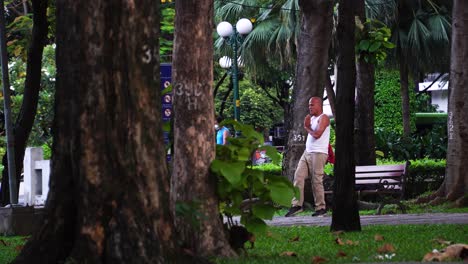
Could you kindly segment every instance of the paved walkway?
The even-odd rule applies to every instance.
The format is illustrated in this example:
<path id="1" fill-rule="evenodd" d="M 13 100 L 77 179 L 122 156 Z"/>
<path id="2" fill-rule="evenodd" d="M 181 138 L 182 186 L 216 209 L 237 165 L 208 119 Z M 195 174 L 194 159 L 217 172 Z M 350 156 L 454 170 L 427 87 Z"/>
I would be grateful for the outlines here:
<path id="1" fill-rule="evenodd" d="M 412 224 L 468 224 L 468 213 L 435 213 L 431 214 L 408 214 L 386 215 L 368 215 L 360 217 L 361 226 L 370 225 L 389 225 Z M 309 216 L 281 217 L 274 217 L 271 221 L 266 221 L 268 225 L 277 226 L 291 226 L 295 225 L 310 226 L 331 226 L 331 216 L 317 217 L 313 217 Z"/>

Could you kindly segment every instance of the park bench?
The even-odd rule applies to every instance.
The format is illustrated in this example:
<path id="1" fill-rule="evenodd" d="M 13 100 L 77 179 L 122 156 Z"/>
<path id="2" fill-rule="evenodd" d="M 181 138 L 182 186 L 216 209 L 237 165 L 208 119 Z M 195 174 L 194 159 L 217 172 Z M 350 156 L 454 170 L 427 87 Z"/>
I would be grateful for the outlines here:
<path id="1" fill-rule="evenodd" d="M 405 181 L 407 170 L 407 164 L 398 164 L 396 165 L 383 165 L 361 166 L 356 166 L 355 171 L 355 189 L 358 195 L 359 201 L 365 194 L 374 194 L 379 201 L 379 205 L 377 209 L 377 214 L 380 214 L 385 204 L 397 204 L 404 214 L 406 213 L 405 206 L 400 202 L 404 195 Z M 332 184 L 324 182 L 325 192 L 326 196 L 332 194 Z"/>

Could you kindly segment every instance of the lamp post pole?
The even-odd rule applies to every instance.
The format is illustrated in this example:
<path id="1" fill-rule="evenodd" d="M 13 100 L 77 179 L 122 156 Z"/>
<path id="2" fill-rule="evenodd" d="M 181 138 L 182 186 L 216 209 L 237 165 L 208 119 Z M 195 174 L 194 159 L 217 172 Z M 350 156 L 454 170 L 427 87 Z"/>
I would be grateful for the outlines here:
<path id="1" fill-rule="evenodd" d="M 238 76 L 239 72 L 239 64 L 238 52 L 239 44 L 241 44 L 245 35 L 249 34 L 252 30 L 253 26 L 249 19 L 243 18 L 236 23 L 236 25 L 232 25 L 228 22 L 224 21 L 218 24 L 217 29 L 218 34 L 222 37 L 232 46 L 233 52 L 233 57 L 232 59 L 226 56 L 225 56 L 220 59 L 220 66 L 223 68 L 230 68 L 231 72 L 234 94 L 234 118 L 236 121 L 240 121 L 240 109 L 239 86 L 239 80 Z"/>
<path id="2" fill-rule="evenodd" d="M 240 120 L 240 103 L 239 92 L 238 71 L 238 38 L 238 34 L 237 30 L 235 26 L 233 26 L 234 32 L 232 36 L 233 40 L 232 43 L 234 55 L 233 58 L 234 63 L 232 65 L 232 78 L 234 94 L 234 119 L 239 122 Z"/>

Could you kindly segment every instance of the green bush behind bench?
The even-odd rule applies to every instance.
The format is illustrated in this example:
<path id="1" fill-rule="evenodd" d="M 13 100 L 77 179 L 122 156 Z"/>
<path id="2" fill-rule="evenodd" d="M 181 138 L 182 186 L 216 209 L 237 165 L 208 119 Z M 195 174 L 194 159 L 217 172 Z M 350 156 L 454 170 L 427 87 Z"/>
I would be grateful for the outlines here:
<path id="1" fill-rule="evenodd" d="M 408 170 L 407 181 L 405 193 L 405 198 L 407 199 L 416 197 L 419 195 L 428 191 L 435 191 L 441 184 L 444 178 L 445 173 L 446 161 L 444 160 L 440 160 L 425 158 L 426 159 L 410 160 L 410 164 Z M 265 165 L 255 166 L 254 168 L 262 171 L 266 174 L 277 175 L 281 175 L 282 169 L 280 165 L 270 164 L 263 164 Z M 378 160 L 378 165 L 391 164 L 397 164 L 402 163 L 389 160 Z"/>

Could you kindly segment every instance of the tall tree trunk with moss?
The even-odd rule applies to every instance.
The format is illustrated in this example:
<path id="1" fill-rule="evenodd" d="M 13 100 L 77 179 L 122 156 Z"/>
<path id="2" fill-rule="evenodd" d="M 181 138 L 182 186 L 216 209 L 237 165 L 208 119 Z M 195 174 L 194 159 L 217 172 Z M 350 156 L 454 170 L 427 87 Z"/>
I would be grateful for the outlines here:
<path id="1" fill-rule="evenodd" d="M 325 74 L 328 64 L 328 51 L 331 39 L 333 2 L 326 0 L 299 0 L 301 12 L 301 28 L 298 45 L 298 54 L 296 76 L 296 84 L 293 91 L 289 115 L 286 125 L 287 139 L 287 143 L 283 161 L 283 175 L 292 180 L 299 160 L 305 149 L 306 132 L 303 127 L 304 118 L 308 112 L 308 101 L 310 97 L 315 96 L 323 97 L 323 93 L 325 85 Z"/>
<path id="2" fill-rule="evenodd" d="M 355 154 L 356 165 L 376 165 L 374 123 L 374 108 L 375 102 L 374 98 L 375 82 L 375 68 L 373 63 L 365 61 L 364 56 L 361 56 L 356 62 L 356 89 L 357 91 L 355 121 L 356 126 L 355 131 L 356 131 Z M 364 4 L 364 0 L 359 0 L 356 9 L 356 13 L 362 22 L 366 21 L 365 9 Z"/>
<path id="3" fill-rule="evenodd" d="M 81 1 L 59 0 L 57 4 L 57 76 L 53 133 L 54 141 L 51 163 L 50 189 L 45 208 L 46 214 L 37 232 L 31 237 L 14 263 L 191 263 L 190 259 L 181 260 L 182 256 L 176 247 L 175 229 L 170 208 L 169 181 L 163 142 L 159 74 L 159 2 L 147 0 L 127 1 L 112 1 L 100 0 L 88 1 L 85 9 Z"/>
<path id="4" fill-rule="evenodd" d="M 42 57 L 48 31 L 47 14 L 48 0 L 32 0 L 33 10 L 33 25 L 31 43 L 28 50 L 26 75 L 23 99 L 21 106 L 20 112 L 14 124 L 15 152 L 16 178 L 17 182 L 16 186 L 19 188 L 20 178 L 23 165 L 23 159 L 26 145 L 33 126 L 37 110 L 39 95 L 41 84 L 41 77 Z M 0 193 L 0 207 L 10 203 L 7 153 L 5 153 L 2 160 L 4 168 L 2 175 L 2 181 Z"/>
<path id="5" fill-rule="evenodd" d="M 336 162 L 334 168 L 335 181 L 333 188 L 333 210 L 331 230 L 357 231 L 361 230 L 357 199 L 354 185 L 355 181 L 354 138 L 354 109 L 355 105 L 354 101 L 356 77 L 354 39 L 355 26 L 354 17 L 354 8 L 359 0 L 339 0 L 337 35 L 337 72 L 336 117 Z"/>
<path id="6" fill-rule="evenodd" d="M 208 256 L 232 256 L 236 255 L 230 246 L 226 237 L 218 208 L 218 201 L 216 193 L 216 179 L 210 172 L 210 166 L 215 156 L 214 112 L 213 89 L 213 1 L 207 0 L 176 1 L 175 33 L 173 67 L 174 119 L 174 157 L 172 181 L 173 194 L 172 198 L 176 207 L 187 206 L 192 209 L 187 213 L 176 216 L 176 223 L 181 235 L 181 246 L 197 255 Z"/>
<path id="7" fill-rule="evenodd" d="M 468 203 L 468 173 L 466 173 L 466 164 L 468 164 L 468 78 L 468 2 L 463 0 L 454 0 L 452 28 L 451 65 L 450 74 L 447 129 L 448 127 L 448 140 L 447 159 L 446 174 L 444 182 L 436 193 L 436 197 L 441 197 L 450 201 L 455 201 L 460 206 L 466 206 Z"/>
<path id="8" fill-rule="evenodd" d="M 404 58 L 400 58 L 399 64 L 400 68 L 400 89 L 402 104 L 402 112 L 403 132 L 403 136 L 408 139 L 411 133 L 410 112 L 410 107 L 409 90 L 408 85 L 409 87 L 409 82 L 408 78 L 409 74 L 408 66 L 405 61 Z"/>

